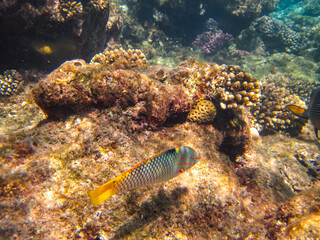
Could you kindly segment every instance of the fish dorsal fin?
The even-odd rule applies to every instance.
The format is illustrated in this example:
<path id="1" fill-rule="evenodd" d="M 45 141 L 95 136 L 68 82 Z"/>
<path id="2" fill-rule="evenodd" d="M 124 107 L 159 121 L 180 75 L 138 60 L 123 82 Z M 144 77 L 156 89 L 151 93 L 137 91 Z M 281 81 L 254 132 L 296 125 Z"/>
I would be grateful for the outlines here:
<path id="1" fill-rule="evenodd" d="M 305 109 L 297 106 L 295 105 L 287 105 L 286 107 L 294 114 L 299 117 L 307 119 L 309 118 L 308 110 Z"/>

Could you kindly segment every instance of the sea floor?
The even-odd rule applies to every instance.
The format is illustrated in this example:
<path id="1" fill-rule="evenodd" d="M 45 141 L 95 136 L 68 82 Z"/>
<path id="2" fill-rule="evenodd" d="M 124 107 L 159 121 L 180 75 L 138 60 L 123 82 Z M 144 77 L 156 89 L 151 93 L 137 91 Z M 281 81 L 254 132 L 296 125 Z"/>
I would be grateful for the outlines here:
<path id="1" fill-rule="evenodd" d="M 187 122 L 179 123 L 156 130 L 132 131 L 125 123 L 125 116 L 118 120 L 119 110 L 115 108 L 93 110 L 77 115 L 73 115 L 61 121 L 46 121 L 43 112 L 32 102 L 31 91 L 33 84 L 29 84 L 17 95 L 1 100 L 0 159 L 0 239 L 176 239 L 316 239 L 320 234 L 319 144 L 316 140 L 311 126 L 307 125 L 298 137 L 294 138 L 278 133 L 267 136 L 259 136 L 252 130 L 249 143 L 243 154 L 232 160 L 227 154 L 220 151 L 220 147 L 225 140 L 224 132 L 210 124 L 204 125 Z M 106 182 L 145 159 L 161 151 L 182 145 L 190 146 L 202 154 L 202 160 L 188 171 L 169 181 L 113 196 L 98 207 L 93 207 L 87 195 L 88 191 Z"/>

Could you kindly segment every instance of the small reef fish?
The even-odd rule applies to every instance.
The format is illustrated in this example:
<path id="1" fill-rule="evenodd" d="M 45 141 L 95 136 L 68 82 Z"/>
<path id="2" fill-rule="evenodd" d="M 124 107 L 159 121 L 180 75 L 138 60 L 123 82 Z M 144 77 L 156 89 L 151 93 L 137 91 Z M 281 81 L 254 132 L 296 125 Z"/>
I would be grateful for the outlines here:
<path id="1" fill-rule="evenodd" d="M 186 146 L 180 147 L 161 152 L 147 159 L 130 169 L 124 172 L 105 184 L 93 190 L 88 192 L 90 198 L 93 206 L 97 206 L 113 195 L 133 189 L 168 180 L 173 178 L 195 165 L 201 158 L 200 154 L 191 148 Z"/>
<path id="2" fill-rule="evenodd" d="M 318 134 L 318 132 L 320 128 L 320 86 L 319 86 L 312 92 L 309 106 L 307 110 L 303 108 L 293 105 L 288 105 L 287 108 L 292 111 L 292 113 L 299 117 L 307 119 L 310 119 L 311 123 L 313 124 L 316 137 L 319 139 Z"/>

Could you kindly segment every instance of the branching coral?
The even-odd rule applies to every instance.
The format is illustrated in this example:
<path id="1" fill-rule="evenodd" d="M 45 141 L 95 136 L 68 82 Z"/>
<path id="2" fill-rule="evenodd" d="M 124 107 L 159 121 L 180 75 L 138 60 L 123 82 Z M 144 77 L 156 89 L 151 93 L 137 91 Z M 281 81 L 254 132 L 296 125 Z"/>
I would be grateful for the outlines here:
<path id="1" fill-rule="evenodd" d="M 105 9 L 109 7 L 109 1 L 107 0 L 91 0 L 90 2 L 97 10 L 101 10 Z"/>
<path id="2" fill-rule="evenodd" d="M 55 1 L 55 5 L 54 6 L 51 10 L 52 15 L 51 18 L 56 21 L 61 22 L 63 22 L 74 17 L 74 16 L 79 15 L 83 13 L 83 7 L 81 3 L 76 1 L 58 0 L 60 1 Z"/>
<path id="3" fill-rule="evenodd" d="M 219 50 L 220 50 L 230 45 L 230 44 L 233 40 L 233 36 L 232 35 L 228 33 L 224 33 L 218 26 L 218 22 L 212 18 L 209 18 L 205 24 L 205 29 L 209 30 L 200 34 L 196 37 L 195 41 L 192 42 L 192 46 L 196 48 L 200 48 L 204 53 L 209 54 L 214 54 Z"/>
<path id="4" fill-rule="evenodd" d="M 260 126 L 260 130 L 264 133 L 279 131 L 286 132 L 293 136 L 295 136 L 300 133 L 303 127 L 307 121 L 296 116 L 291 113 L 289 109 L 286 108 L 287 105 L 297 105 L 306 108 L 305 104 L 294 94 L 290 94 L 289 90 L 288 90 L 283 87 L 278 87 L 273 83 L 267 82 L 263 82 L 262 87 L 261 93 L 262 95 L 261 99 L 261 103 L 251 109 L 252 114 L 255 116 L 257 122 Z"/>
<path id="5" fill-rule="evenodd" d="M 290 94 L 294 94 L 298 96 L 300 99 L 306 103 L 310 100 L 310 96 L 312 92 L 319 84 L 320 83 L 314 82 L 309 82 L 305 80 L 293 77 L 287 74 L 274 74 L 276 75 L 271 75 L 265 76 L 261 79 L 262 81 L 270 83 L 274 83 L 277 87 L 283 87 L 289 90 Z"/>
<path id="6" fill-rule="evenodd" d="M 190 61 L 181 64 L 180 66 L 186 66 L 185 70 L 180 68 L 179 74 L 185 72 L 182 76 L 173 76 L 173 78 L 183 82 L 183 83 L 195 97 L 207 96 L 220 102 L 221 109 L 236 109 L 243 105 L 250 107 L 259 102 L 260 92 L 260 85 L 257 80 L 243 70 L 238 66 L 232 66 L 212 64 L 202 64 Z"/>

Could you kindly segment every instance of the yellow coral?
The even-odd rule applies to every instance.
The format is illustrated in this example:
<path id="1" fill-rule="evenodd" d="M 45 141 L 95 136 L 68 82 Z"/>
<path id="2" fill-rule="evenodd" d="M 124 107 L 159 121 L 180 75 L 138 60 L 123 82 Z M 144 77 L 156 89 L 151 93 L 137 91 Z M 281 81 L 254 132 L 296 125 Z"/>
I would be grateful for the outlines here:
<path id="1" fill-rule="evenodd" d="M 142 67 L 146 65 L 147 61 L 145 55 L 139 49 L 135 49 L 126 51 L 121 47 L 116 45 L 117 46 L 110 46 L 105 49 L 103 53 L 96 54 L 92 59 L 91 58 L 90 64 L 103 64 L 101 65 L 107 64 L 115 66 L 115 68 L 120 69 L 125 69 L 137 67 Z"/>
<path id="2" fill-rule="evenodd" d="M 193 107 L 188 115 L 187 119 L 190 121 L 200 123 L 206 123 L 211 122 L 213 121 L 216 114 L 216 109 L 214 105 L 211 101 L 205 100 L 199 100 Z"/>
<path id="3" fill-rule="evenodd" d="M 58 1 L 54 8 L 50 11 L 52 11 L 52 15 L 51 18 L 56 21 L 61 22 L 63 22 L 74 17 L 83 13 L 83 7 L 81 3 L 82 2 L 63 0 L 59 0 L 61 1 Z"/>
<path id="4" fill-rule="evenodd" d="M 15 70 L 6 70 L 3 75 L 0 75 L 0 96 L 9 96 L 12 94 L 16 92 L 19 86 L 22 81 L 22 75 Z"/>
<path id="5" fill-rule="evenodd" d="M 208 96 L 213 99 L 220 101 L 220 105 L 222 109 L 237 109 L 243 105 L 248 107 L 255 106 L 260 100 L 260 85 L 258 81 L 239 67 L 237 66 L 218 65 L 213 63 L 200 63 L 193 60 L 180 64 L 179 68 L 184 67 L 187 71 L 192 72 L 187 76 L 179 76 L 179 82 L 183 82 L 185 87 L 189 90 L 190 94 L 197 96 Z M 176 75 L 172 77 L 176 77 Z"/>

